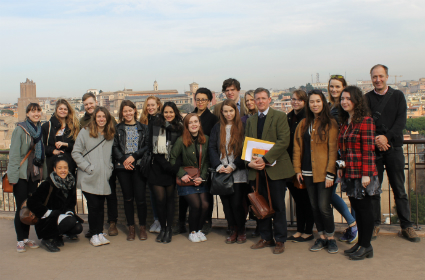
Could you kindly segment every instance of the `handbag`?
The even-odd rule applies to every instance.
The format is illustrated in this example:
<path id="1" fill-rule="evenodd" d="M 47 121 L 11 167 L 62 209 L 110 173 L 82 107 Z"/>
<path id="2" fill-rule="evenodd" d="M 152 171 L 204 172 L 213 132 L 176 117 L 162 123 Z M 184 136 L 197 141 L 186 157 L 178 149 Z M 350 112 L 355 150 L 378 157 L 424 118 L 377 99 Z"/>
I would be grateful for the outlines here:
<path id="1" fill-rule="evenodd" d="M 121 163 L 117 161 L 115 161 L 114 164 L 114 170 L 121 171 L 122 171 L 126 170 L 124 165 Z"/>
<path id="2" fill-rule="evenodd" d="M 143 176 L 147 178 L 149 173 L 151 161 L 152 161 L 152 155 L 150 151 L 146 151 L 143 155 L 140 161 L 140 172 L 142 175 Z"/>
<path id="3" fill-rule="evenodd" d="M 199 166 L 198 168 L 191 166 L 183 167 L 183 168 L 187 174 L 188 175 L 194 179 L 200 177 L 201 168 L 202 150 L 202 144 L 200 144 L 199 161 Z M 184 183 L 177 175 L 176 177 L 176 184 L 180 186 L 191 186 L 195 185 L 194 181 L 192 180 L 187 183 Z"/>
<path id="4" fill-rule="evenodd" d="M 294 186 L 298 189 L 306 189 L 306 188 L 305 184 L 299 184 L 301 183 L 297 180 L 297 176 L 296 175 L 294 176 L 292 181 Z"/>
<path id="5" fill-rule="evenodd" d="M 272 203 L 268 181 L 266 172 L 264 169 L 266 180 L 267 186 L 268 198 L 270 205 L 267 202 L 263 196 L 259 194 L 258 190 L 259 184 L 259 173 L 257 170 L 256 179 L 256 187 L 252 186 L 254 192 L 248 194 L 248 197 L 251 203 L 250 207 L 254 214 L 258 219 L 263 219 L 271 217 L 275 212 L 272 206 Z"/>
<path id="6" fill-rule="evenodd" d="M 30 210 L 27 206 L 27 199 L 22 203 L 21 208 L 19 215 L 21 222 L 27 225 L 34 225 L 38 222 L 38 218 Z M 50 186 L 49 192 L 43 205 L 46 206 L 47 204 L 53 189 L 53 188 L 54 187 Z"/>
<path id="7" fill-rule="evenodd" d="M 215 195 L 229 195 L 234 193 L 234 189 L 233 186 L 234 182 L 233 173 L 220 173 L 218 172 L 214 169 L 210 168 L 209 170 L 211 173 L 211 178 L 210 194 Z M 226 150 L 226 154 L 228 162 L 229 164 L 229 159 L 227 153 L 227 148 Z"/>
<path id="8" fill-rule="evenodd" d="M 13 186 L 14 185 L 10 184 L 7 174 L 7 170 L 2 177 L 2 182 L 3 192 L 6 193 L 13 193 Z M 28 158 L 31 152 L 34 150 L 34 145 L 28 152 L 21 162 L 20 163 L 20 168 L 23 164 Z"/>

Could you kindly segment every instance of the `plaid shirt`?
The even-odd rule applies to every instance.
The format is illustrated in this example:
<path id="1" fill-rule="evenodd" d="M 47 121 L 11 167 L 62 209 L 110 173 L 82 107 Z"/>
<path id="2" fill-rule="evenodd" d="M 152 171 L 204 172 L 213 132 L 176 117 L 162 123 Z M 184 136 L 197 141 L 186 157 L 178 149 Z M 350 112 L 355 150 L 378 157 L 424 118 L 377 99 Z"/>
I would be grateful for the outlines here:
<path id="1" fill-rule="evenodd" d="M 346 165 L 344 178 L 360 178 L 363 176 L 374 176 L 378 175 L 375 163 L 375 126 L 372 117 L 364 117 L 363 122 L 355 124 L 352 122 L 349 126 L 347 122 L 341 126 L 340 132 L 338 138 L 338 146 L 341 153 L 341 159 L 345 161 Z M 343 143 L 345 143 L 345 152 L 344 150 Z"/>

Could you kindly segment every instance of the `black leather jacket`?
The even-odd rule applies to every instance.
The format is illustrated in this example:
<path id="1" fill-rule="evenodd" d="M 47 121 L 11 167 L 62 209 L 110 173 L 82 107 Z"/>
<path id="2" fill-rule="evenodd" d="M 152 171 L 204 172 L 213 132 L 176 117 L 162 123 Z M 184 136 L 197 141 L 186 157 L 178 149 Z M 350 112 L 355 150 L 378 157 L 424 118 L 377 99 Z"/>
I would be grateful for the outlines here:
<path id="1" fill-rule="evenodd" d="M 149 133 L 148 126 L 141 123 L 137 121 L 136 123 L 139 135 L 138 144 L 138 151 L 132 154 L 125 154 L 126 143 L 126 139 L 125 124 L 121 123 L 117 124 L 116 129 L 112 151 L 113 159 L 121 163 L 125 161 L 127 157 L 132 156 L 136 162 L 141 158 L 148 149 L 148 145 Z"/>

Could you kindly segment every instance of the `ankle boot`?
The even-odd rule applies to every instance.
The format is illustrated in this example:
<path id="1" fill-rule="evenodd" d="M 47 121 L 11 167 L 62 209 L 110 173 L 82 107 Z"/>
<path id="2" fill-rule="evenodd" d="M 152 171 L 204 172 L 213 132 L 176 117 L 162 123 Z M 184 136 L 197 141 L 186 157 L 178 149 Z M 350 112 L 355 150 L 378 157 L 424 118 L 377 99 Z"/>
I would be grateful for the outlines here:
<path id="1" fill-rule="evenodd" d="M 233 226 L 231 230 L 231 234 L 227 237 L 225 242 L 227 243 L 225 244 L 232 244 L 236 242 L 237 240 L 238 235 L 237 226 Z"/>
<path id="2" fill-rule="evenodd" d="M 165 243 L 170 243 L 172 239 L 172 230 L 171 226 L 170 228 L 167 227 L 165 234 L 165 235 L 162 242 Z"/>
<path id="3" fill-rule="evenodd" d="M 344 250 L 344 255 L 348 256 L 356 252 L 358 251 L 356 250 L 358 250 L 360 246 L 359 243 L 356 243 L 354 246 L 347 250 Z"/>
<path id="4" fill-rule="evenodd" d="M 165 233 L 166 229 L 165 228 L 161 228 L 160 232 L 157 237 L 156 240 L 156 242 L 163 242 L 164 238 L 166 231 Z"/>
<path id="5" fill-rule="evenodd" d="M 110 225 L 108 231 L 108 235 L 110 236 L 114 236 L 118 235 L 118 231 L 117 229 L 116 222 L 114 221 L 110 221 Z"/>
<path id="6" fill-rule="evenodd" d="M 247 238 L 246 233 L 246 229 L 244 226 L 241 230 L 240 229 L 238 233 L 237 242 L 238 244 L 242 244 L 246 242 Z"/>
<path id="7" fill-rule="evenodd" d="M 373 258 L 373 247 L 371 246 L 367 247 L 369 248 L 361 247 L 359 248 L 357 252 L 354 253 L 349 256 L 350 260 L 362 260 L 365 258 Z"/>
<path id="8" fill-rule="evenodd" d="M 53 252 L 59 252 L 60 250 L 56 245 L 53 239 L 42 239 L 41 244 L 45 246 L 48 251 Z"/>
<path id="9" fill-rule="evenodd" d="M 139 240 L 147 240 L 147 234 L 146 227 L 145 225 L 141 225 L 139 228 Z"/>
<path id="10" fill-rule="evenodd" d="M 128 236 L 127 237 L 127 241 L 134 241 L 135 239 L 135 227 L 134 225 L 130 225 L 129 228 Z"/>

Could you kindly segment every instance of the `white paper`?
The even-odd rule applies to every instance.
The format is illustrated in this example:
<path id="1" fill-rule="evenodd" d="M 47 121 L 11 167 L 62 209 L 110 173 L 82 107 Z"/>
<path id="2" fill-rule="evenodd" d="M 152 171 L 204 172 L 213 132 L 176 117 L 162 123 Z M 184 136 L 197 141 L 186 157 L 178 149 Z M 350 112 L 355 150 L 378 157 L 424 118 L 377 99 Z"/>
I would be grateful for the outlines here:
<path id="1" fill-rule="evenodd" d="M 244 157 L 246 161 L 251 162 L 252 156 L 252 151 L 254 148 L 266 150 L 270 150 L 274 145 L 275 144 L 270 144 L 264 143 L 248 140 Z M 274 163 L 267 165 L 270 166 L 274 166 L 276 163 L 276 161 L 272 162 Z"/>

